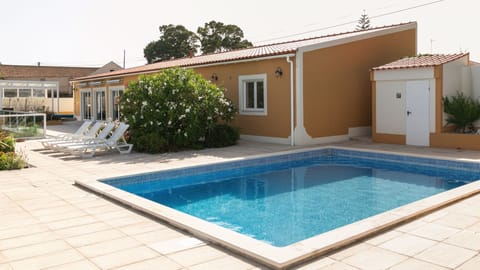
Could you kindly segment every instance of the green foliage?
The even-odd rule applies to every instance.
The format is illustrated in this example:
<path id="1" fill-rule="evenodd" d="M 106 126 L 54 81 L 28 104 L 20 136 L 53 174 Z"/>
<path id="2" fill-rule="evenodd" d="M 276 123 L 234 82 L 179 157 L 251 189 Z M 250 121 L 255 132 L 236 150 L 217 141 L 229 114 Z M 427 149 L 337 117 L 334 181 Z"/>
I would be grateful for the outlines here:
<path id="1" fill-rule="evenodd" d="M 240 136 L 238 129 L 237 129 L 225 124 L 219 124 L 210 129 L 209 129 L 205 137 L 205 147 L 223 147 L 228 146 L 235 145 Z"/>
<path id="2" fill-rule="evenodd" d="M 357 23 L 356 30 L 366 30 L 371 28 L 369 16 L 365 13 L 365 9 L 364 11 Z"/>
<path id="3" fill-rule="evenodd" d="M 11 135 L 4 131 L 0 130 L 0 170 L 4 170 L 19 169 L 24 168 L 26 164 L 25 160 L 19 155 L 15 153 L 15 139 Z"/>
<path id="4" fill-rule="evenodd" d="M 13 152 L 0 152 L 0 170 L 6 170 L 19 169 L 24 168 L 26 164 L 22 157 L 18 155 Z"/>
<path id="5" fill-rule="evenodd" d="M 15 139 L 10 135 L 7 132 L 3 131 L 0 130 L 0 152 L 6 152 L 4 153 L 10 152 L 14 152 L 15 150 Z"/>
<path id="6" fill-rule="evenodd" d="M 211 53 L 224 51 L 228 50 L 244 48 L 251 47 L 252 43 L 247 40 L 243 39 L 244 35 L 243 31 L 238 26 L 230 24 L 226 25 L 221 22 L 211 21 L 204 24 L 204 27 L 198 27 L 197 32 L 200 39 L 202 53 Z"/>
<path id="7" fill-rule="evenodd" d="M 164 152 L 169 150 L 167 142 L 165 138 L 156 133 L 151 133 L 135 132 L 131 138 L 131 143 L 135 145 L 135 150 L 139 152 L 154 153 Z"/>
<path id="8" fill-rule="evenodd" d="M 144 49 L 144 55 L 148 62 L 149 63 L 168 60 L 175 58 L 179 58 L 186 57 L 192 54 L 196 53 L 198 45 L 196 45 L 197 39 L 196 34 L 188 30 L 183 25 L 174 25 L 171 24 L 159 26 L 160 36 L 159 40 L 150 42 Z"/>
<path id="9" fill-rule="evenodd" d="M 446 117 L 447 124 L 451 124 L 455 125 L 459 132 L 465 133 L 469 129 L 473 129 L 473 123 L 480 118 L 480 103 L 472 98 L 464 95 L 462 92 L 458 92 L 455 96 L 449 97 L 443 97 L 443 102 L 444 112 L 448 114 L 447 119 Z"/>
<path id="10" fill-rule="evenodd" d="M 185 148 L 196 148 L 202 144 L 208 130 L 212 130 L 218 121 L 229 121 L 233 118 L 235 111 L 233 103 L 224 96 L 224 90 L 206 80 L 200 75 L 191 70 L 175 68 L 165 70 L 158 74 L 140 77 L 138 81 L 130 83 L 120 102 L 121 109 L 125 119 L 129 123 L 133 142 L 137 151 L 156 152 L 170 151 Z"/>

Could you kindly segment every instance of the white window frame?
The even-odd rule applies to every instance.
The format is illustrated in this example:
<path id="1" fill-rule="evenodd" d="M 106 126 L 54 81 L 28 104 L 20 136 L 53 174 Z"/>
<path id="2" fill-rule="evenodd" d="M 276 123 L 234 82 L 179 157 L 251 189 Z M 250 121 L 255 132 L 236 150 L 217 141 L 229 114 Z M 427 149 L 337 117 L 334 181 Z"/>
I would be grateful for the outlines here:
<path id="1" fill-rule="evenodd" d="M 244 115 L 253 115 L 266 116 L 267 114 L 267 74 L 256 74 L 254 75 L 243 75 L 239 76 L 239 114 Z M 246 83 L 252 81 L 263 81 L 264 93 L 263 92 L 264 104 L 264 108 L 259 109 L 257 108 L 246 108 Z M 256 100 L 256 93 L 255 98 Z"/>
<path id="2" fill-rule="evenodd" d="M 81 119 L 84 120 L 89 119 L 94 120 L 93 115 L 92 92 L 90 88 L 86 89 L 81 89 L 80 92 L 80 109 Z M 86 104 L 83 96 L 85 93 L 89 93 L 90 111 L 90 113 L 89 118 L 84 116 L 86 116 L 85 106 L 86 108 L 87 104 Z"/>
<path id="3" fill-rule="evenodd" d="M 114 114 L 114 104 L 113 93 L 116 92 L 122 91 L 124 94 L 125 90 L 125 87 L 123 86 L 113 86 L 109 87 L 109 115 L 111 119 L 120 120 L 115 118 L 117 117 Z M 120 107 L 119 109 L 120 113 L 121 113 Z"/>
<path id="4" fill-rule="evenodd" d="M 92 88 L 92 92 L 93 94 L 92 98 L 93 112 L 92 110 L 93 115 L 93 119 L 97 121 L 98 120 L 107 120 L 107 110 L 106 93 L 106 89 L 105 87 L 102 87 L 98 88 Z M 98 93 L 103 93 L 103 99 L 101 99 L 100 104 L 97 98 L 97 94 L 100 94 Z M 100 114 L 103 112 L 104 116 L 105 119 L 100 119 L 96 116 L 100 113 Z M 102 107 L 102 103 L 103 105 L 103 111 L 101 111 L 99 111 L 99 107 Z"/>

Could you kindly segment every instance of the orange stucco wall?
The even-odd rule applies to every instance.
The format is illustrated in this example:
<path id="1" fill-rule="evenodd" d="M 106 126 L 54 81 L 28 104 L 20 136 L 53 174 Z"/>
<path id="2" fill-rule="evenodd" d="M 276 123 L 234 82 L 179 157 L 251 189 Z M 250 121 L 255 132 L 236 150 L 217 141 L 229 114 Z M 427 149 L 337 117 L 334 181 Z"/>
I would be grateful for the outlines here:
<path id="1" fill-rule="evenodd" d="M 214 83 L 226 89 L 226 96 L 233 101 L 236 107 L 239 108 L 239 76 L 244 75 L 267 74 L 267 115 L 263 116 L 245 115 L 237 114 L 232 124 L 240 129 L 241 134 L 272 137 L 285 138 L 290 137 L 290 67 L 285 58 L 272 59 L 231 64 L 227 64 L 194 68 L 194 71 L 202 75 L 209 81 L 214 73 L 219 78 Z M 80 116 L 80 99 L 78 87 L 76 87 L 75 96 L 75 114 Z M 130 81 L 138 79 L 138 75 L 121 78 L 123 84 L 126 88 Z M 275 72 L 278 67 L 282 69 L 283 75 L 279 77 L 275 77 Z M 94 87 L 103 87 L 116 86 L 102 84 Z M 110 111 L 108 101 L 106 107 L 107 115 Z M 106 96 L 106 100 L 109 100 L 109 92 L 107 87 Z"/>
<path id="2" fill-rule="evenodd" d="M 238 109 L 239 105 L 239 76 L 244 75 L 267 74 L 267 115 L 263 116 L 237 114 L 233 123 L 234 126 L 239 127 L 241 134 L 250 135 L 285 138 L 290 137 L 290 68 L 285 58 L 277 58 L 268 60 L 248 62 L 224 65 L 195 68 L 194 70 L 209 80 L 214 72 L 218 77 L 216 84 L 226 89 L 226 96 L 232 100 Z M 274 73 L 279 66 L 284 74 L 280 77 L 276 77 Z"/>
<path id="3" fill-rule="evenodd" d="M 388 63 L 406 56 L 412 56 L 416 54 L 416 29 L 404 31 L 373 38 L 304 53 L 304 123 L 308 134 L 313 138 L 348 134 L 348 128 L 353 127 L 371 126 L 372 100 L 370 78 L 369 72 L 371 68 Z"/>

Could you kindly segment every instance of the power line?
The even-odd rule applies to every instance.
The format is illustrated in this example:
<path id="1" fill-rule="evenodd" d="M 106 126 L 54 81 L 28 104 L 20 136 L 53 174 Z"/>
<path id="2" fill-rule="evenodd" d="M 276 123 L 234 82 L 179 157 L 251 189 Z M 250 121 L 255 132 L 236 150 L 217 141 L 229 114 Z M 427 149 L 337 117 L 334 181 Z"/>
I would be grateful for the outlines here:
<path id="1" fill-rule="evenodd" d="M 270 41 L 287 38 L 311 33 L 330 29 L 342 26 L 344 26 L 359 22 L 357 21 L 359 20 L 353 20 L 355 21 L 350 21 L 334 25 L 324 27 L 311 30 L 293 34 L 283 36 L 279 37 L 256 41 L 256 43 L 261 43 L 265 42 Z M 433 1 L 426 3 L 417 5 L 402 9 L 390 12 L 383 13 L 378 15 L 372 16 L 369 18 L 377 18 L 402 12 L 434 4 L 445 1 L 447 0 L 435 0 L 437 1 Z"/>

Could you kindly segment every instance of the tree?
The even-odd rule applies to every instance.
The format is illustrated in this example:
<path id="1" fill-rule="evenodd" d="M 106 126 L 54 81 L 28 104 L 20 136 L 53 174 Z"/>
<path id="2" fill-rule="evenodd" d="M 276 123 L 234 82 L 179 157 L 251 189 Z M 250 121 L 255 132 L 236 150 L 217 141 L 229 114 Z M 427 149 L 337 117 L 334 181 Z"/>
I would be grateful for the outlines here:
<path id="1" fill-rule="evenodd" d="M 365 12 L 365 10 L 364 9 L 363 13 L 358 21 L 356 28 L 356 30 L 365 30 L 371 28 L 370 24 L 370 20 L 368 16 Z"/>
<path id="2" fill-rule="evenodd" d="M 449 97 L 447 96 L 442 98 L 444 110 L 444 112 L 448 114 L 446 120 L 447 124 L 451 124 L 455 125 L 458 131 L 462 133 L 473 130 L 473 123 L 480 118 L 480 103 L 471 97 L 464 95 L 463 92 L 459 92 L 454 96 Z"/>
<path id="3" fill-rule="evenodd" d="M 174 25 L 171 24 L 159 26 L 160 36 L 159 40 L 150 42 L 144 49 L 144 55 L 148 62 L 149 63 L 160 61 L 170 60 L 170 59 L 186 57 L 196 53 L 198 45 L 196 43 L 198 39 L 195 33 L 191 32 L 181 25 Z"/>
<path id="4" fill-rule="evenodd" d="M 238 26 L 230 24 L 225 25 L 221 22 L 211 21 L 204 24 L 204 27 L 198 27 L 197 31 L 200 40 L 202 53 L 211 53 L 218 52 L 235 49 L 247 48 L 252 46 L 252 43 L 245 39 L 243 39 L 244 37 L 243 31 Z"/>

